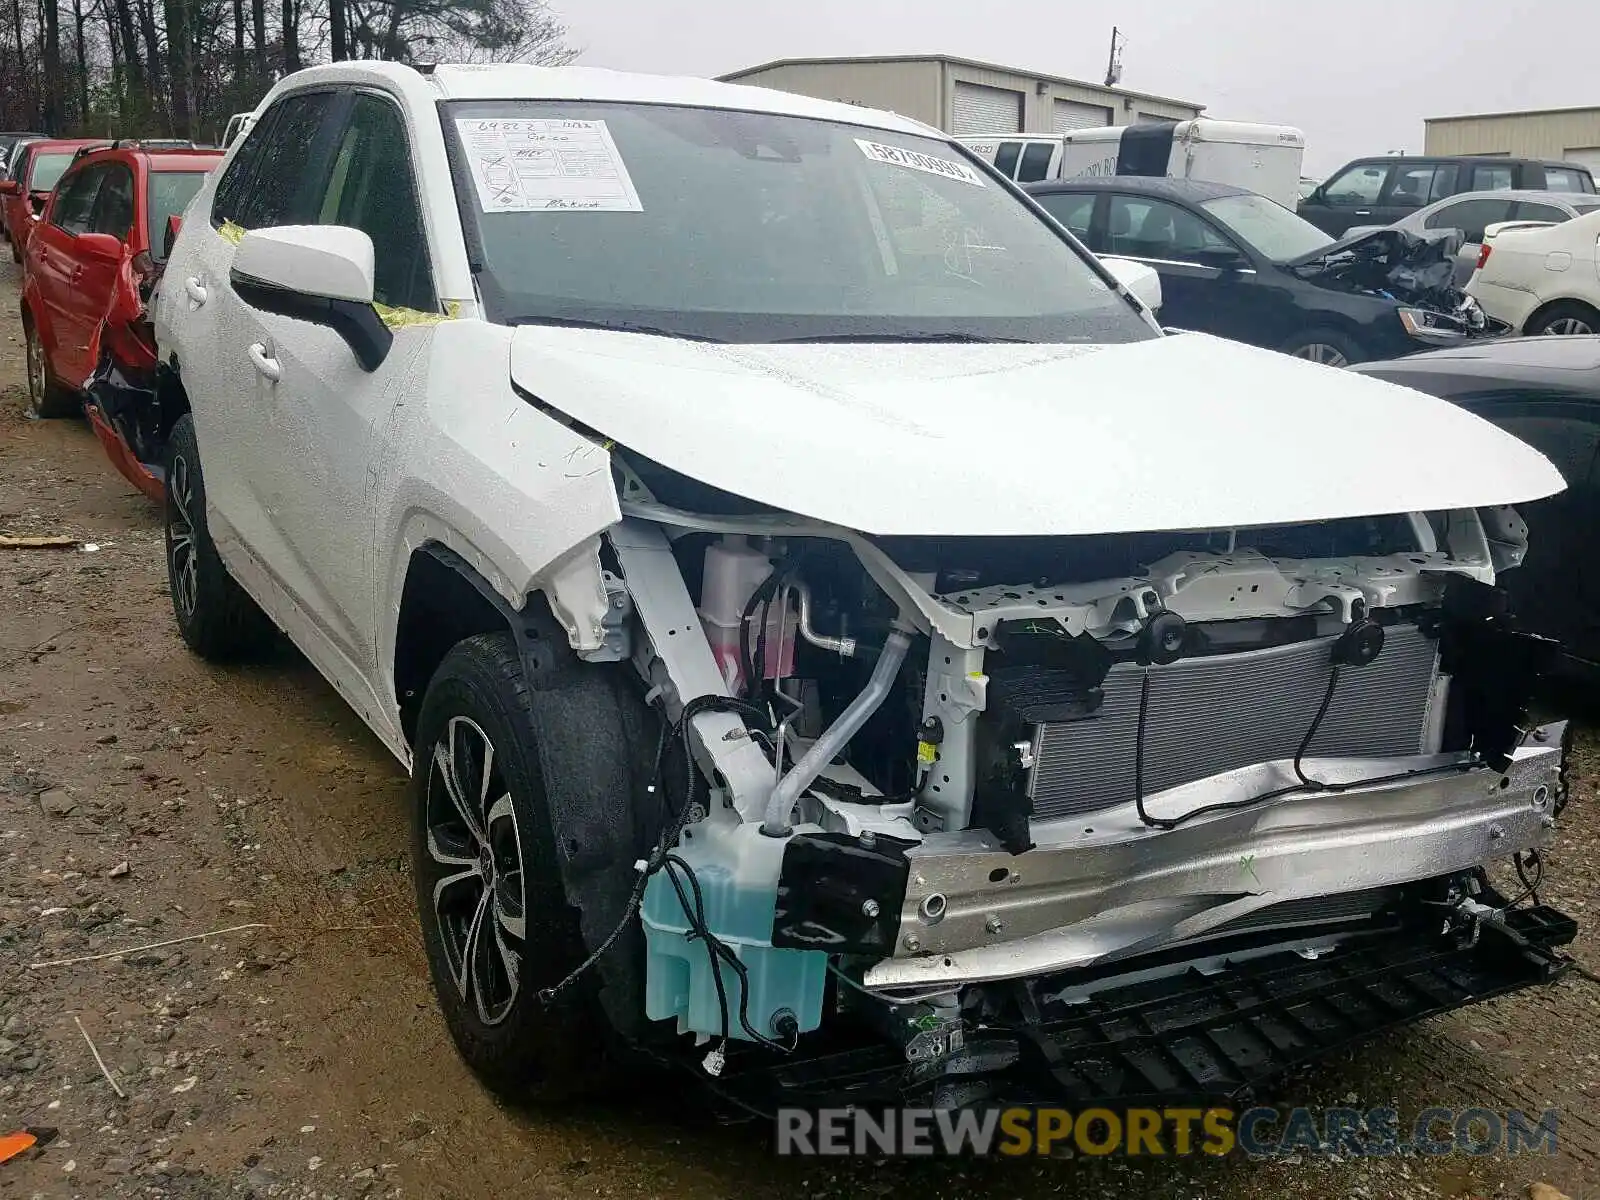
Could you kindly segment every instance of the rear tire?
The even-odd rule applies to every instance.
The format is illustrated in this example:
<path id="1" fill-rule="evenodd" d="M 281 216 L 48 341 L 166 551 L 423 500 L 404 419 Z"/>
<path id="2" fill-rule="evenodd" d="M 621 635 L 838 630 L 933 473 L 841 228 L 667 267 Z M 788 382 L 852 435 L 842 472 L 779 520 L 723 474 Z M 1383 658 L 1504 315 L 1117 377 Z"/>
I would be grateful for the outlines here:
<path id="1" fill-rule="evenodd" d="M 1530 320 L 1525 330 L 1526 336 L 1576 336 L 1600 334 L 1600 313 L 1590 306 L 1578 301 L 1560 301 L 1539 311 Z"/>
<path id="2" fill-rule="evenodd" d="M 538 705 L 562 704 L 561 692 L 534 692 L 529 684 L 511 632 L 473 635 L 447 653 L 426 690 L 418 721 L 413 766 L 413 870 L 421 928 L 437 1001 L 459 1053 L 486 1086 L 505 1098 L 545 1102 L 606 1090 L 612 1036 L 593 996 L 593 977 L 580 981 L 546 1006 L 537 993 L 561 981 L 587 957 L 576 911 L 565 892 L 537 745 Z"/>
<path id="3" fill-rule="evenodd" d="M 35 324 L 31 319 L 24 319 L 26 367 L 28 384 L 29 414 L 38 419 L 53 419 L 74 417 L 81 414 L 81 400 L 77 394 L 61 386 L 55 379 Z"/>
<path id="4" fill-rule="evenodd" d="M 188 647 L 207 661 L 229 661 L 256 656 L 273 643 L 276 631 L 270 620 L 228 572 L 216 550 L 206 524 L 205 490 L 192 414 L 185 414 L 176 422 L 169 437 L 164 508 L 169 586 L 179 631 Z"/>
<path id="5" fill-rule="evenodd" d="M 1306 330 L 1292 338 L 1278 349 L 1292 356 L 1334 367 L 1341 367 L 1364 361 L 1367 356 L 1363 348 L 1353 339 L 1341 332 L 1330 328 L 1319 327 Z"/>

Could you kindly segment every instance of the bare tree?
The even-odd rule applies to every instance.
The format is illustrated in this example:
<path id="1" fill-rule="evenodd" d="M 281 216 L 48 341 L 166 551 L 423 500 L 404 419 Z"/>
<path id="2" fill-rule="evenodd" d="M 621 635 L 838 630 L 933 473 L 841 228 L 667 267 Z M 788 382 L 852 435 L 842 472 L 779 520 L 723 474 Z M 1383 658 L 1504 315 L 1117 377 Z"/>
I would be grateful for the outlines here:
<path id="1" fill-rule="evenodd" d="M 278 0 L 83 0 L 0 0 L 0 127 L 35 127 L 51 133 L 127 136 L 168 133 L 197 138 L 220 132 L 230 113 L 256 105 L 277 76 L 318 61 L 367 57 L 403 61 L 529 61 L 556 65 L 576 57 L 561 22 L 545 0 Z"/>

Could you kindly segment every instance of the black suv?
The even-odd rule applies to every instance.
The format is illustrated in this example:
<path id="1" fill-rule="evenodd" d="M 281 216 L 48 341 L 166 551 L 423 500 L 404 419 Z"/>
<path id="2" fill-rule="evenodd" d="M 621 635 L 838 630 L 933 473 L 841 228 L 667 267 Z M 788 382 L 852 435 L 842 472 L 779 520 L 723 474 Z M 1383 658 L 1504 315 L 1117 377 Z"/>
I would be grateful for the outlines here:
<path id="1" fill-rule="evenodd" d="M 1390 156 L 1353 160 L 1298 204 L 1300 216 L 1336 238 L 1353 226 L 1388 225 L 1426 205 L 1458 193 L 1512 189 L 1593 194 L 1597 190 L 1589 170 L 1574 163 L 1495 157 L 1447 156 Z"/>

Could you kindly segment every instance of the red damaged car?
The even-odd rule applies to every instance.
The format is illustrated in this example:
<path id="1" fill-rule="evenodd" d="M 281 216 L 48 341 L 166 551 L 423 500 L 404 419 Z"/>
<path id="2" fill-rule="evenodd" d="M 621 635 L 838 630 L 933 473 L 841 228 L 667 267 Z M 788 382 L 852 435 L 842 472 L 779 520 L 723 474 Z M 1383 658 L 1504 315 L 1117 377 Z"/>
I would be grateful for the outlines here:
<path id="1" fill-rule="evenodd" d="M 155 448 L 164 442 L 166 425 L 155 389 L 156 351 L 144 307 L 165 259 L 169 232 L 222 154 L 222 150 L 159 148 L 123 142 L 83 152 L 64 174 L 24 249 L 23 313 L 31 410 L 38 417 L 71 416 L 82 406 L 117 469 L 145 494 L 161 499 L 161 469 Z"/>

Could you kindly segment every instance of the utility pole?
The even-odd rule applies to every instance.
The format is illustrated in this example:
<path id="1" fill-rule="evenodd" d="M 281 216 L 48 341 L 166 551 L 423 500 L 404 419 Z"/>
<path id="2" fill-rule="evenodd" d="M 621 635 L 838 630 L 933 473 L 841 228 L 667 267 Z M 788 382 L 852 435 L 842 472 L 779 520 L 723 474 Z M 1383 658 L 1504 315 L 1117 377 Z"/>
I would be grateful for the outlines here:
<path id="1" fill-rule="evenodd" d="M 1106 87 L 1113 87 L 1119 82 L 1122 76 L 1122 67 L 1121 52 L 1126 43 L 1126 39 L 1120 33 L 1118 28 L 1114 26 L 1112 32 L 1105 83 Z"/>

